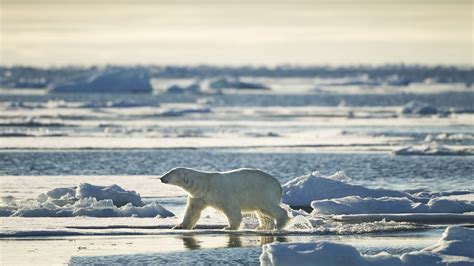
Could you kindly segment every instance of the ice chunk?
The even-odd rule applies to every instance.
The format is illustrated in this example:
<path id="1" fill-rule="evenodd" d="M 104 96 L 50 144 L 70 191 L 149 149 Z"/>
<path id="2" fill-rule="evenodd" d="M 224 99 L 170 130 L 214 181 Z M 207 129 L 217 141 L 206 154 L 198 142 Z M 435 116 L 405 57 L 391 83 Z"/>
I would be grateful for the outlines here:
<path id="1" fill-rule="evenodd" d="M 137 207 L 130 204 L 125 205 L 118 209 L 119 216 L 128 217 L 154 217 L 158 216 L 161 218 L 171 217 L 175 215 L 157 203 L 154 202 L 146 205 L 142 207 Z"/>
<path id="2" fill-rule="evenodd" d="M 130 203 L 134 206 L 143 206 L 144 204 L 141 199 L 140 195 L 133 191 L 128 191 L 115 184 L 107 187 L 103 186 L 99 186 L 93 185 L 86 183 L 82 183 L 77 187 L 75 196 L 79 199 L 88 198 L 92 197 L 100 200 L 108 199 L 112 200 L 115 205 L 119 207 Z"/>
<path id="3" fill-rule="evenodd" d="M 105 68 L 107 69 L 90 72 L 81 76 L 81 77 L 51 84 L 49 87 L 49 92 L 58 93 L 127 93 L 151 93 L 152 91 L 148 70 L 140 68 Z"/>
<path id="4" fill-rule="evenodd" d="M 404 114 L 419 115 L 430 115 L 437 114 L 438 112 L 438 108 L 434 106 L 422 102 L 416 101 L 412 101 L 404 105 L 401 112 Z"/>
<path id="5" fill-rule="evenodd" d="M 324 241 L 319 241 L 312 243 L 277 243 L 267 244 L 262 247 L 262 253 L 260 257 L 261 265 L 313 265 L 317 264 L 330 266 L 335 265 L 356 265 L 365 266 L 378 265 L 382 266 L 393 265 L 409 266 L 442 265 L 474 265 L 474 229 L 459 227 L 448 227 L 439 241 L 435 246 L 429 247 L 422 250 L 403 254 L 400 256 L 395 256 L 385 252 L 374 255 L 363 255 L 355 248 L 349 245 Z"/>
<path id="6" fill-rule="evenodd" d="M 331 176 L 324 176 L 317 172 L 292 179 L 282 185 L 283 192 L 282 201 L 291 206 L 310 206 L 311 201 L 318 200 L 340 198 L 349 196 L 370 197 L 378 198 L 381 197 L 407 198 L 416 201 L 420 201 L 421 199 L 414 197 L 408 193 L 400 191 L 379 188 L 377 189 L 371 189 L 363 186 L 350 184 L 339 180 L 342 179 L 347 179 L 347 176 L 343 175 L 339 172 Z"/>
<path id="7" fill-rule="evenodd" d="M 195 83 L 188 86 L 185 86 L 173 85 L 167 88 L 166 92 L 171 93 L 177 93 L 175 94 L 184 93 L 198 93 L 201 89 L 200 85 L 197 83 Z"/>
<path id="8" fill-rule="evenodd" d="M 117 185 L 105 186 L 100 186 L 84 183 L 76 187 L 57 188 L 39 195 L 36 201 L 27 201 L 22 204 L 17 202 L 13 197 L 2 197 L 4 206 L 0 206 L 0 216 L 37 217 L 66 217 L 79 216 L 102 217 L 162 217 L 162 218 L 174 216 L 174 214 L 155 202 L 144 204 L 139 194 L 134 191 L 128 191 Z"/>
<path id="9" fill-rule="evenodd" d="M 26 217 L 68 217 L 77 216 L 100 217 L 160 217 L 162 218 L 174 216 L 174 214 L 156 203 L 151 203 L 138 208 L 129 203 L 121 207 L 115 206 L 112 200 L 108 199 L 98 201 L 94 198 L 87 198 L 79 200 L 72 205 L 66 205 L 62 207 L 55 204 L 50 201 L 41 204 L 21 207 L 11 214 L 11 216 Z"/>
<path id="10" fill-rule="evenodd" d="M 390 197 L 374 198 L 369 197 L 365 198 L 362 198 L 358 196 L 348 196 L 350 197 L 312 201 L 311 206 L 317 214 L 371 214 L 394 213 L 462 213 L 474 211 L 474 202 L 469 201 L 441 198 L 436 198 L 432 199 L 426 204 L 415 202 L 406 198 L 394 198 Z"/>
<path id="11" fill-rule="evenodd" d="M 209 88 L 214 89 L 242 89 L 261 90 L 269 90 L 270 88 L 258 83 L 243 82 L 238 79 L 222 78 L 220 78 L 213 81 L 209 84 Z"/>
<path id="12" fill-rule="evenodd" d="M 467 228 L 463 227 L 456 227 L 448 227 L 444 232 L 441 238 L 437 244 L 431 247 L 426 248 L 422 251 L 428 251 L 447 255 L 458 256 L 463 256 L 467 257 L 474 258 L 474 229 Z"/>
<path id="13" fill-rule="evenodd" d="M 289 243 L 267 244 L 262 247 L 263 250 L 260 259 L 261 265 L 315 265 L 316 262 L 321 265 L 364 265 L 364 260 L 360 253 L 353 247 L 349 245 L 340 244 L 324 241 L 319 241 L 314 243 Z"/>

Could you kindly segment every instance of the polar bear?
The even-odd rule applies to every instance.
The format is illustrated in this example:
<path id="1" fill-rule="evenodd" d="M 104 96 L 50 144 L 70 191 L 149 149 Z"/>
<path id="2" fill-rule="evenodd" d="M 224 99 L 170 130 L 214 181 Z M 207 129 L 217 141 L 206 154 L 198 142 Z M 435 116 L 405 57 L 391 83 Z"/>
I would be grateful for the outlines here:
<path id="1" fill-rule="evenodd" d="M 182 223 L 174 227 L 174 229 L 192 229 L 200 217 L 201 212 L 207 207 L 212 207 L 225 213 L 230 226 L 223 228 L 227 230 L 238 230 L 241 223 L 243 212 L 255 212 L 259 221 L 259 230 L 264 229 L 280 229 L 284 227 L 289 219 L 287 212 L 280 205 L 282 194 L 282 189 L 278 180 L 272 176 L 262 171 L 254 169 L 239 169 L 226 172 L 207 172 L 186 168 L 174 168 L 161 177 L 161 182 L 177 186 L 183 188 L 189 195 L 187 202 L 186 211 Z"/>

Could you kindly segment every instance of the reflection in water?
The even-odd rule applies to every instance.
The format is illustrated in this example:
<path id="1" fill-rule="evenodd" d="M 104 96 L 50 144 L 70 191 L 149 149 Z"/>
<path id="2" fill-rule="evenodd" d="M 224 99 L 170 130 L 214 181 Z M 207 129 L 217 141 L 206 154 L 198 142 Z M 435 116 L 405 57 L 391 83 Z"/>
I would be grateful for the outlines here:
<path id="1" fill-rule="evenodd" d="M 193 250 L 197 249 L 216 248 L 230 248 L 253 247 L 258 247 L 267 244 L 275 242 L 289 242 L 289 238 L 282 236 L 243 236 L 239 234 L 228 234 L 227 236 L 223 235 L 215 237 L 209 238 L 208 236 L 190 235 L 186 235 L 182 236 L 183 245 L 186 249 Z"/>
<path id="2" fill-rule="evenodd" d="M 201 247 L 198 240 L 193 236 L 191 235 L 187 236 L 183 236 L 183 245 L 188 249 L 192 249 L 190 250 L 196 249 L 200 249 Z"/>
<path id="3" fill-rule="evenodd" d="M 242 247 L 242 243 L 239 235 L 234 235 L 230 234 L 229 237 L 227 247 L 231 248 L 235 248 Z"/>
<path id="4" fill-rule="evenodd" d="M 282 236 L 276 236 L 278 237 L 272 236 L 261 236 L 260 241 L 260 245 L 263 245 L 275 242 L 288 242 L 288 239 L 286 237 Z"/>

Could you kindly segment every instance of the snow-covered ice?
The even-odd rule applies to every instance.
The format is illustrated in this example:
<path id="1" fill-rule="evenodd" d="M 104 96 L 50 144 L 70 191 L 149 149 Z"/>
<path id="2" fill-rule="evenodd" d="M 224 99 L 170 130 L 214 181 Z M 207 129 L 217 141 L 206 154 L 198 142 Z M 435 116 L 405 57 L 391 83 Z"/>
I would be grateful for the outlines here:
<path id="1" fill-rule="evenodd" d="M 388 265 L 422 266 L 441 265 L 474 265 L 474 229 L 459 227 L 448 227 L 437 244 L 433 246 L 417 251 L 404 253 L 400 256 L 394 255 L 384 252 L 374 255 L 363 255 L 357 249 L 350 245 L 325 241 L 318 241 L 311 243 L 277 243 L 267 244 L 262 247 L 262 253 L 260 257 L 261 265 L 313 265 L 316 263 L 329 266 L 357 265 L 364 266 L 375 265 L 379 266 Z"/>
<path id="2" fill-rule="evenodd" d="M 83 183 L 76 187 L 62 187 L 53 189 L 45 193 L 40 194 L 36 201 L 30 200 L 16 201 L 14 197 L 9 196 L 3 197 L 3 206 L 0 206 L 0 216 L 23 217 L 69 217 L 78 216 L 101 217 L 167 217 L 174 216 L 174 214 L 157 203 L 153 202 L 148 204 L 143 203 L 141 196 L 134 191 L 128 191 L 115 184 L 110 186 L 98 186 L 86 183 Z"/>
<path id="3" fill-rule="evenodd" d="M 313 172 L 313 173 L 295 178 L 288 181 L 282 185 L 283 191 L 282 202 L 291 206 L 310 206 L 311 201 L 328 199 L 341 198 L 349 196 L 370 197 L 378 198 L 381 197 L 407 198 L 416 201 L 422 200 L 415 197 L 406 192 L 381 188 L 373 189 L 358 185 L 354 185 L 343 181 L 349 179 L 342 171 L 329 176 L 322 175 L 318 172 Z"/>
<path id="4" fill-rule="evenodd" d="M 354 196 L 349 196 L 347 197 L 312 201 L 311 206 L 317 214 L 371 214 L 394 213 L 459 213 L 474 212 L 474 201 L 466 200 L 460 200 L 445 198 L 436 198 L 430 199 L 428 203 L 415 202 L 407 198 L 382 197 L 378 198 Z"/>

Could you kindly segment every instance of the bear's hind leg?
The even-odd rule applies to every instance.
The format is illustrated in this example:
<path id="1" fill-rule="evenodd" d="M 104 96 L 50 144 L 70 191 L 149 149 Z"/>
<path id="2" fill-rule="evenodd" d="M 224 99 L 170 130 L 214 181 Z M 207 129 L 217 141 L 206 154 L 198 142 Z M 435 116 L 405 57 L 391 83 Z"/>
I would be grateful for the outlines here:
<path id="1" fill-rule="evenodd" d="M 265 215 L 261 212 L 259 211 L 254 212 L 256 213 L 259 223 L 259 227 L 257 227 L 257 230 L 271 230 L 275 227 L 275 223 L 273 218 Z"/>
<path id="2" fill-rule="evenodd" d="M 181 224 L 174 227 L 172 228 L 175 229 L 192 229 L 195 225 L 200 217 L 202 211 L 206 206 L 204 202 L 202 200 L 194 198 L 189 197 L 188 200 L 185 214 L 183 220 Z"/>
<path id="3" fill-rule="evenodd" d="M 289 217 L 287 211 L 282 208 L 278 205 L 271 205 L 267 210 L 263 210 L 265 214 L 275 218 L 276 222 L 276 229 L 282 229 L 288 222 L 290 218 Z"/>

